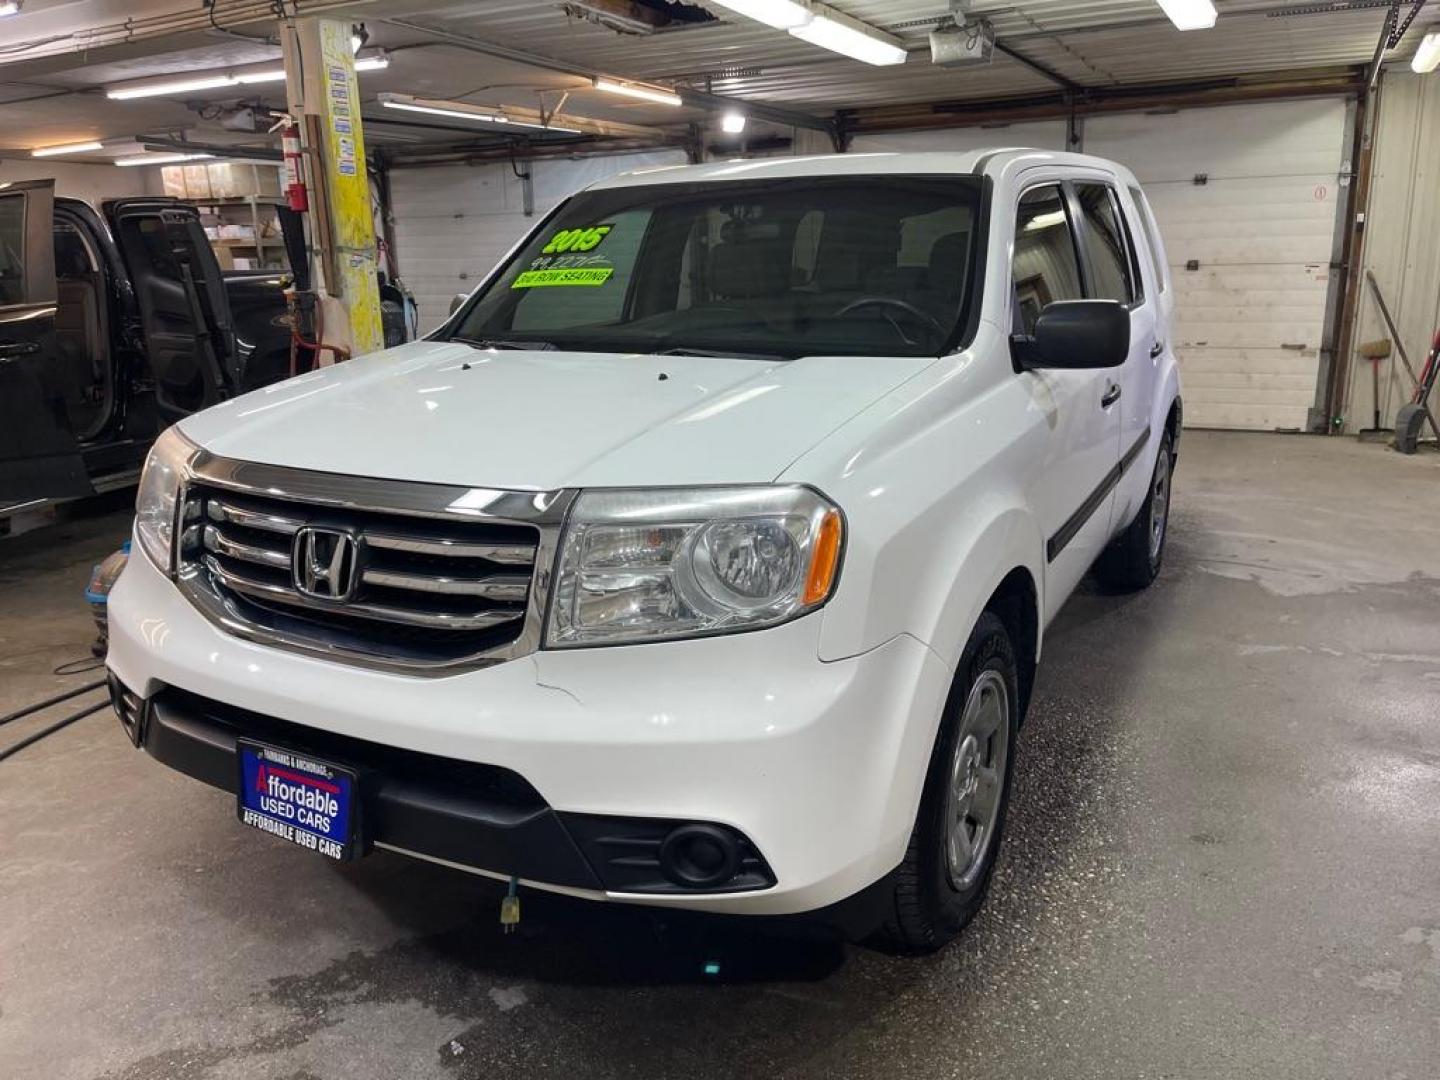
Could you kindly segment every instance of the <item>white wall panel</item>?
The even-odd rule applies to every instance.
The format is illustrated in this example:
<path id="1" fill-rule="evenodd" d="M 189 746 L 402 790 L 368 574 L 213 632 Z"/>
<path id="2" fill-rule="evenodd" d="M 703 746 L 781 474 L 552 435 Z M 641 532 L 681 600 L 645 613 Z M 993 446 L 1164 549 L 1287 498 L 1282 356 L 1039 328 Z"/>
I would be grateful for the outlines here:
<path id="1" fill-rule="evenodd" d="M 854 153 L 873 152 L 947 151 L 958 152 L 1003 147 L 1016 147 L 1061 150 L 1065 149 L 1066 123 L 1062 120 L 1010 124 L 996 127 L 979 127 L 907 132 L 860 134 L 853 139 L 851 149 Z"/>
<path id="2" fill-rule="evenodd" d="M 118 167 L 107 164 L 82 164 L 58 162 L 46 159 L 30 160 L 7 160 L 0 160 L 0 182 L 36 179 L 54 179 L 56 195 L 81 199 L 96 207 L 106 199 L 159 193 L 159 169 L 151 167 Z"/>
<path id="3" fill-rule="evenodd" d="M 560 200 L 589 184 L 619 172 L 680 164 L 686 159 L 680 150 L 665 150 L 635 154 L 560 160 L 543 160 L 530 163 L 534 186 L 534 216 L 525 216 L 522 184 L 508 162 L 472 166 L 454 165 L 394 170 L 391 188 L 399 275 L 416 296 L 422 332 L 433 329 L 445 319 L 454 295 L 472 290 L 511 246 Z"/>
<path id="4" fill-rule="evenodd" d="M 1418 372 L 1440 320 L 1440 136 L 1440 74 L 1416 75 L 1406 70 L 1391 70 L 1383 78 L 1374 147 L 1371 189 L 1363 257 L 1364 269 L 1373 272 L 1396 324 L 1402 344 Z M 1349 396 L 1345 412 L 1347 431 L 1370 426 L 1373 421 L 1372 373 L 1369 362 L 1350 356 Z M 1397 409 L 1408 400 L 1412 386 L 1398 360 L 1381 365 L 1381 426 L 1391 426 Z M 1357 344 L 1390 336 L 1373 302 L 1368 285 L 1363 284 L 1354 339 Z M 1429 400 L 1432 410 L 1440 408 L 1439 392 Z"/>
<path id="5" fill-rule="evenodd" d="M 1171 114 L 1130 114 L 1088 118 L 1084 128 L 1084 151 L 1127 164 L 1143 183 L 1163 234 L 1177 293 L 1174 344 L 1183 375 L 1187 426 L 1258 429 L 1305 429 L 1315 397 L 1336 222 L 1345 194 L 1338 181 L 1345 165 L 1346 103 L 1338 98 L 1189 110 Z"/>

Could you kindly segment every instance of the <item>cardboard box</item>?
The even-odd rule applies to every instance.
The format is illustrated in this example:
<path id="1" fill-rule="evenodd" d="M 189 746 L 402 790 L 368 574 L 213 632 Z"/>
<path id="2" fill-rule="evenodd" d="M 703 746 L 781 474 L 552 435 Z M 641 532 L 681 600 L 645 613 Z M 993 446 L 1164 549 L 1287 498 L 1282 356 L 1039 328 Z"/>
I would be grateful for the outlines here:
<path id="1" fill-rule="evenodd" d="M 182 167 L 186 192 L 184 197 L 194 200 L 207 199 L 214 197 L 210 185 L 208 170 L 205 165 L 187 165 Z"/>

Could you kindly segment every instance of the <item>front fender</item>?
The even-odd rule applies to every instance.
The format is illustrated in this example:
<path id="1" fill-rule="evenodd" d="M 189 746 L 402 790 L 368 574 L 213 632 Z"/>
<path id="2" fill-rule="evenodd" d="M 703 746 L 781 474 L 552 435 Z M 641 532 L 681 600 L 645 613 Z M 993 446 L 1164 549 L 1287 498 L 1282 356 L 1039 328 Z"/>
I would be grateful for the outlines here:
<path id="1" fill-rule="evenodd" d="M 838 588 L 825 612 L 819 652 L 824 661 L 857 655 L 904 633 L 919 639 L 953 667 L 983 606 L 1006 575 L 1019 566 L 1028 571 L 1043 604 L 1043 532 L 1026 500 L 1040 456 L 1035 451 L 1047 434 L 1023 387 L 995 351 L 952 358 L 902 385 L 795 464 L 785 477 L 813 482 L 841 505 L 847 517 L 847 545 Z"/>

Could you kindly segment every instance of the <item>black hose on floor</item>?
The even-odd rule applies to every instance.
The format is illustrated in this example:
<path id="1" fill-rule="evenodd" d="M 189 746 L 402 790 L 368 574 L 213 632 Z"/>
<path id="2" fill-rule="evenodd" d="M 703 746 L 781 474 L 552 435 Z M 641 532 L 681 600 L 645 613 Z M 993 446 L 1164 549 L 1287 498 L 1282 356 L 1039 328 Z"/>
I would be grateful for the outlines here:
<path id="1" fill-rule="evenodd" d="M 89 715 L 110 707 L 110 702 L 106 700 L 95 704 L 37 731 L 0 751 L 0 762 L 38 741 Z"/>
<path id="2" fill-rule="evenodd" d="M 0 726 L 22 718 L 62 702 L 103 687 L 107 685 L 106 680 L 102 679 L 23 707 L 0 718 Z"/>

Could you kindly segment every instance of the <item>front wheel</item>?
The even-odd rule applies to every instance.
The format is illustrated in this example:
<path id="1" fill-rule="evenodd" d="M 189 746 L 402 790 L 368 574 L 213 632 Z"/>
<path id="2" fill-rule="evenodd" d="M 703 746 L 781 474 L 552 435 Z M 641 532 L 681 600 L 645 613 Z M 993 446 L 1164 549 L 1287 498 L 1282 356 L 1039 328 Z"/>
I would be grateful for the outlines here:
<path id="1" fill-rule="evenodd" d="M 1096 577 L 1107 587 L 1115 591 L 1137 591 L 1150 585 L 1158 574 L 1162 563 L 1168 527 L 1172 474 L 1174 462 L 1172 436 L 1167 431 L 1162 438 L 1146 498 L 1132 522 L 1104 551 L 1095 566 Z"/>
<path id="2" fill-rule="evenodd" d="M 998 852 L 1008 801 L 1014 746 L 1019 720 L 1017 669 L 1012 644 L 1000 619 L 988 611 L 981 616 L 966 647 L 929 767 L 919 813 L 904 860 L 895 875 L 893 907 L 881 935 L 895 948 L 912 953 L 933 952 L 952 940 L 977 913 L 986 894 Z"/>

